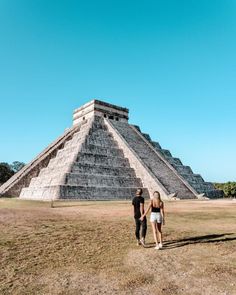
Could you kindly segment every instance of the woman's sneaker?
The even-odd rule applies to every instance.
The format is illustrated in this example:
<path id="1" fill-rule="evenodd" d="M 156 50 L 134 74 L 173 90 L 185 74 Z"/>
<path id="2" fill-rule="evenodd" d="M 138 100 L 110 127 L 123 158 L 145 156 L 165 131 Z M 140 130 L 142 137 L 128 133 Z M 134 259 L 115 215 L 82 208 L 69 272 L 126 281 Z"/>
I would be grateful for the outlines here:
<path id="1" fill-rule="evenodd" d="M 159 243 L 159 249 L 163 248 L 163 247 L 162 243 Z"/>
<path id="2" fill-rule="evenodd" d="M 156 245 L 154 249 L 159 250 L 159 248 L 160 250 L 159 245 Z"/>

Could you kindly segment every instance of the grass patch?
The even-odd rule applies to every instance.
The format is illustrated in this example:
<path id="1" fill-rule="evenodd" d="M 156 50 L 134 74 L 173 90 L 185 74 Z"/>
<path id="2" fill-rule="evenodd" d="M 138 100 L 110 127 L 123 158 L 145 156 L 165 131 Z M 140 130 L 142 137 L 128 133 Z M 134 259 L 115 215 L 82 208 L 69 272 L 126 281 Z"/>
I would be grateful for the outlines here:
<path id="1" fill-rule="evenodd" d="M 134 235 L 134 224 L 132 216 L 130 202 L 76 202 L 64 207 L 61 202 L 59 207 L 51 209 L 49 203 L 11 199 L 0 199 L 0 294 L 127 294 L 138 292 L 154 294 L 174 294 L 174 289 L 183 294 L 190 294 L 197 295 L 201 294 L 201 288 L 210 294 L 233 293 L 236 289 L 234 282 L 236 259 L 235 251 L 236 241 L 235 205 L 230 204 L 224 207 L 224 215 L 219 209 L 218 203 L 207 208 L 201 209 L 203 203 L 179 202 L 166 203 L 167 223 L 164 229 L 165 244 L 163 250 L 157 251 L 152 248 L 153 239 L 150 224 L 148 226 L 147 249 L 136 246 Z"/>

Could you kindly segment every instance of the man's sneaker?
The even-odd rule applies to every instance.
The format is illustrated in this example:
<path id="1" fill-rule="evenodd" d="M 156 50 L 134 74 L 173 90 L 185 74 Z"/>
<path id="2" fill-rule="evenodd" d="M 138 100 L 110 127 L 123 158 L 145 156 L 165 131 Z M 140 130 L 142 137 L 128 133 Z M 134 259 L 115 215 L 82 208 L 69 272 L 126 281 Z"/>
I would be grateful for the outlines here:
<path id="1" fill-rule="evenodd" d="M 159 250 L 159 248 L 160 250 L 159 245 L 156 245 L 154 249 Z"/>
<path id="2" fill-rule="evenodd" d="M 137 240 L 137 246 L 140 246 L 141 245 L 141 241 L 139 240 Z"/>
<path id="3" fill-rule="evenodd" d="M 142 245 L 143 246 L 145 247 L 145 240 L 143 239 L 141 239 L 140 242 Z"/>
<path id="4" fill-rule="evenodd" d="M 162 243 L 159 243 L 159 248 L 161 249 L 163 247 Z"/>

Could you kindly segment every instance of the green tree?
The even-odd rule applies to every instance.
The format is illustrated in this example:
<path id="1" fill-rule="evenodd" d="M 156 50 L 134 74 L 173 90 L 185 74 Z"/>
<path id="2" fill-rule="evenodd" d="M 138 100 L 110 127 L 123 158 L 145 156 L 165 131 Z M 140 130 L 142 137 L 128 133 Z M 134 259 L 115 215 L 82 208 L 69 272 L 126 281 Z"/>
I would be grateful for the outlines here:
<path id="1" fill-rule="evenodd" d="M 236 182 L 228 182 L 226 183 L 215 183 L 215 186 L 216 188 L 224 191 L 224 196 L 227 198 L 236 198 Z"/>
<path id="2" fill-rule="evenodd" d="M 2 162 L 1 164 L 0 162 L 0 184 L 2 184 L 7 181 L 10 177 L 14 175 L 14 171 L 12 170 L 10 165 L 7 163 Z"/>

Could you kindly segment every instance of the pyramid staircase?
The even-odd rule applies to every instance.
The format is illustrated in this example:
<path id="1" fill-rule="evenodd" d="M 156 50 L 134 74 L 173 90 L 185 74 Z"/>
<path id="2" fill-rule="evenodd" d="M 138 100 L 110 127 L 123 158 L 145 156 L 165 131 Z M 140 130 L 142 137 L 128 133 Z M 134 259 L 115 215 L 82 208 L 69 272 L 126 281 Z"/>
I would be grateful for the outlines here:
<path id="1" fill-rule="evenodd" d="M 101 200 L 114 199 L 129 199 L 134 195 L 137 188 L 143 187 L 141 179 L 136 177 L 134 170 L 130 167 L 128 159 L 124 157 L 122 150 L 118 148 L 117 143 L 107 129 L 102 118 L 95 116 L 80 128 L 80 130 L 73 135 L 72 139 L 66 142 L 65 146 L 57 152 L 56 157 L 50 160 L 48 166 L 42 169 L 37 177 L 32 178 L 29 186 L 22 189 L 20 196 L 23 199 L 37 199 L 41 200 L 62 199 L 97 199 Z M 148 190 L 144 188 L 144 195 L 148 197 Z"/>

